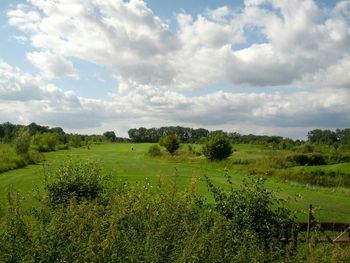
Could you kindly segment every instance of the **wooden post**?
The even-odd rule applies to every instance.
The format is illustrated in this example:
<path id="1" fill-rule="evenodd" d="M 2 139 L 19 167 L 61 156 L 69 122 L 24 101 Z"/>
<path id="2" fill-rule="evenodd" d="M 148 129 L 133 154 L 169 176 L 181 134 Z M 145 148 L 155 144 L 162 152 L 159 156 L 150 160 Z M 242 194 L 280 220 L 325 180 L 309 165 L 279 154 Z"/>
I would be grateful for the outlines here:
<path id="1" fill-rule="evenodd" d="M 310 235 L 311 226 L 312 222 L 312 204 L 309 205 L 308 215 L 307 230 L 307 241 L 309 241 Z"/>

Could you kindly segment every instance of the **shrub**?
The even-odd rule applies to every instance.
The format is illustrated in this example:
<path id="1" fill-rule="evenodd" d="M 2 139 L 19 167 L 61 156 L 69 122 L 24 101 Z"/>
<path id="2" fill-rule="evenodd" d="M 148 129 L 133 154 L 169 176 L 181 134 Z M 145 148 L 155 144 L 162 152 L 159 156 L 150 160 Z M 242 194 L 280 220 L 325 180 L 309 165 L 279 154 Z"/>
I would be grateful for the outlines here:
<path id="1" fill-rule="evenodd" d="M 174 154 L 176 150 L 180 147 L 180 142 L 179 138 L 175 135 L 171 134 L 161 138 L 160 141 L 160 145 L 166 148 L 167 151 L 172 155 Z"/>
<path id="2" fill-rule="evenodd" d="M 59 141 L 58 139 L 58 135 L 56 133 L 52 133 L 48 132 L 46 133 L 38 133 L 33 136 L 32 141 L 33 145 L 35 145 L 38 151 L 41 152 L 45 152 L 54 151 L 56 146 L 57 146 Z"/>
<path id="3" fill-rule="evenodd" d="M 153 156 L 151 157 L 161 156 L 161 150 L 158 145 L 154 145 L 150 146 L 150 147 L 148 151 L 148 155 Z"/>
<path id="4" fill-rule="evenodd" d="M 231 185 L 230 191 L 227 192 L 213 185 L 211 181 L 207 178 L 206 179 L 210 191 L 214 196 L 216 210 L 232 223 L 230 231 L 237 235 L 244 235 L 244 233 L 253 233 L 259 242 L 263 243 L 266 248 L 272 245 L 278 245 L 281 239 L 289 240 L 291 238 L 296 238 L 298 229 L 295 221 L 296 217 L 287 209 L 282 206 L 280 202 L 264 186 L 264 179 L 251 177 L 250 180 L 245 180 L 241 189 L 234 189 L 229 176 L 227 182 Z"/>
<path id="5" fill-rule="evenodd" d="M 203 147 L 203 154 L 210 160 L 222 160 L 228 158 L 232 153 L 233 152 L 231 144 L 229 140 L 224 137 L 220 135 L 216 135 L 208 139 Z"/>
<path id="6" fill-rule="evenodd" d="M 0 144 L 0 173 L 3 172 L 14 169 L 26 166 L 26 161 L 23 156 L 17 154 L 14 148 L 9 145 L 4 144 Z"/>
<path id="7" fill-rule="evenodd" d="M 46 176 L 45 183 L 45 187 L 48 193 L 48 201 L 50 205 L 66 204 L 73 196 L 77 201 L 86 200 L 91 200 L 101 196 L 103 189 L 103 181 L 100 167 L 95 163 L 90 161 L 84 162 L 70 159 L 63 165 L 53 172 Z"/>
<path id="8" fill-rule="evenodd" d="M 309 166 L 322 165 L 326 164 L 326 161 L 323 155 L 319 153 L 311 153 L 307 154 L 296 154 L 288 156 L 287 155 L 286 161 L 298 166 L 302 166 L 307 165 Z"/>
<path id="9" fill-rule="evenodd" d="M 23 134 L 19 136 L 14 140 L 14 146 L 16 153 L 23 156 L 27 155 L 29 150 L 30 144 L 30 138 L 29 134 Z"/>

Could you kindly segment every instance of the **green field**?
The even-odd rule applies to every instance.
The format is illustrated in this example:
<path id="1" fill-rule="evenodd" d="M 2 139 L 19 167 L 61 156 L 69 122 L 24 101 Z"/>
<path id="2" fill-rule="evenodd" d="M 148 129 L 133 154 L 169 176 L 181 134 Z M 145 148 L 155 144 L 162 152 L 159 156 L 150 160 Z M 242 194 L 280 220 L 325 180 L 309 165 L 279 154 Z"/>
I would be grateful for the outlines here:
<path id="1" fill-rule="evenodd" d="M 33 187 L 42 187 L 45 173 L 49 173 L 52 168 L 68 158 L 87 159 L 96 160 L 101 164 L 104 174 L 111 174 L 114 180 L 125 179 L 134 182 L 148 179 L 154 184 L 161 178 L 173 178 L 174 174 L 178 175 L 180 186 L 185 188 L 192 177 L 200 177 L 207 174 L 214 183 L 223 187 L 226 187 L 225 170 L 231 175 L 234 183 L 238 186 L 247 175 L 241 164 L 234 164 L 236 159 L 256 160 L 270 154 L 272 150 L 266 149 L 262 146 L 248 145 L 234 145 L 236 152 L 228 160 L 220 162 L 209 162 L 202 156 L 198 157 L 178 155 L 173 157 L 167 155 L 160 157 L 149 157 L 146 153 L 151 144 L 102 144 L 92 146 L 90 150 L 82 148 L 46 153 L 44 162 L 0 174 L 0 201 L 5 203 L 7 190 L 12 187 L 20 192 L 24 198 L 24 205 L 33 202 Z M 350 190 L 343 188 L 329 188 L 313 187 L 296 183 L 284 182 L 275 177 L 267 177 L 266 186 L 275 192 L 277 196 L 286 200 L 289 207 L 297 212 L 298 220 L 306 221 L 306 211 L 309 204 L 314 204 L 316 218 L 321 221 L 350 222 Z M 204 183 L 200 180 L 200 192 L 207 194 Z M 350 164 L 340 164 L 341 169 L 347 169 Z M 192 145 L 199 151 L 200 145 Z M 184 152 L 187 146 L 183 145 Z"/>

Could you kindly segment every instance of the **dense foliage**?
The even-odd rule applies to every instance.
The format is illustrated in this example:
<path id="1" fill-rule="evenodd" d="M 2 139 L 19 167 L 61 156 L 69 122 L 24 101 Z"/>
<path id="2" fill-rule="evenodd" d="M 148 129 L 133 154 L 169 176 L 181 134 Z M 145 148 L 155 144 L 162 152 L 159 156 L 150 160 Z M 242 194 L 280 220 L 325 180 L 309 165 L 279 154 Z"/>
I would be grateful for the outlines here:
<path id="1" fill-rule="evenodd" d="M 169 153 L 173 155 L 176 151 L 177 150 L 179 149 L 180 145 L 180 141 L 178 137 L 175 135 L 171 134 L 166 136 L 165 136 L 160 139 L 160 145 L 166 148 L 166 149 Z"/>
<path id="2" fill-rule="evenodd" d="M 350 147 L 350 128 L 345 128 L 347 129 L 337 129 L 336 131 L 332 131 L 327 129 L 326 130 L 316 129 L 308 132 L 307 136 L 309 141 L 312 143 L 323 144 L 331 145 L 337 143 L 344 145 L 346 145 Z"/>
<path id="3" fill-rule="evenodd" d="M 143 127 L 136 129 L 130 129 L 128 132 L 129 138 L 134 142 L 159 142 L 160 138 L 171 134 L 175 135 L 183 142 L 198 142 L 199 139 L 207 137 L 209 135 L 209 131 L 205 129 L 201 128 L 197 129 L 182 127 L 178 126 L 174 127 L 173 125 L 169 127 L 153 128 L 148 129 Z"/>
<path id="4" fill-rule="evenodd" d="M 103 133 L 103 135 L 106 139 L 107 140 L 111 142 L 115 142 L 117 141 L 117 137 L 114 131 L 107 131 Z"/>
<path id="5" fill-rule="evenodd" d="M 72 159 L 68 160 L 64 166 L 50 172 L 45 179 L 45 187 L 48 194 L 48 203 L 53 206 L 60 205 L 66 205 L 73 197 L 76 201 L 89 200 L 93 200 L 102 195 L 103 181 L 101 174 L 99 165 L 90 161 L 82 162 L 84 161 L 76 162 Z"/>
<path id="6" fill-rule="evenodd" d="M 210 160 L 222 160 L 227 158 L 232 154 L 233 150 L 230 142 L 228 139 L 221 135 L 214 135 L 206 141 L 203 147 L 203 154 Z"/>
<path id="7" fill-rule="evenodd" d="M 106 185 L 99 174 L 89 163 L 67 162 L 51 176 L 55 179 L 47 181 L 47 190 L 46 197 L 38 198 L 40 204 L 26 211 L 22 210 L 18 194 L 10 191 L 8 209 L 0 214 L 0 262 L 265 262 L 295 258 L 295 253 L 292 246 L 280 239 L 294 237 L 297 233 L 293 215 L 286 209 L 265 189 L 261 180 L 252 178 L 239 189 L 232 188 L 227 192 L 213 185 L 209 178 L 206 178 L 209 190 L 214 196 L 214 204 L 207 201 L 197 190 L 198 181 L 194 178 L 186 191 L 179 191 L 176 174 L 171 183 L 160 180 L 156 188 L 146 182 L 139 185 L 132 185 L 124 181 L 118 183 Z M 51 187 L 55 188 L 59 185 L 84 185 L 82 181 L 71 180 L 70 177 L 79 178 L 84 174 L 85 179 L 90 181 L 93 189 L 100 189 L 104 194 L 79 198 L 71 192 L 63 197 L 64 203 L 53 201 L 56 205 L 52 206 L 50 195 Z"/>

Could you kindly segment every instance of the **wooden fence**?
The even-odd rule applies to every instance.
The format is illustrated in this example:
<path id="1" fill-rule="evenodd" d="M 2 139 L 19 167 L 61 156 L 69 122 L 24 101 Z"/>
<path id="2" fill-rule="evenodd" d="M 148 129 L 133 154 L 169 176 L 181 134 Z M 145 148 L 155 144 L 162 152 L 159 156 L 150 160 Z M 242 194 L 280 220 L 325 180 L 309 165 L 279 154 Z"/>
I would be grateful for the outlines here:
<path id="1" fill-rule="evenodd" d="M 318 237 L 318 241 L 323 242 L 328 242 L 332 243 L 337 242 L 350 242 L 350 223 L 344 223 L 322 222 L 317 222 L 313 216 L 312 211 L 312 205 L 310 205 L 308 215 L 308 222 L 304 223 L 299 223 L 300 231 L 302 232 L 306 232 L 306 238 L 301 238 L 297 240 L 304 241 L 309 241 L 312 231 L 317 231 L 323 235 Z"/>

